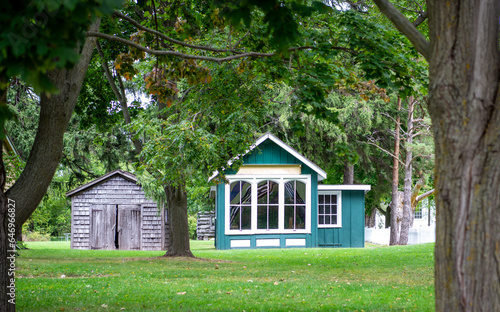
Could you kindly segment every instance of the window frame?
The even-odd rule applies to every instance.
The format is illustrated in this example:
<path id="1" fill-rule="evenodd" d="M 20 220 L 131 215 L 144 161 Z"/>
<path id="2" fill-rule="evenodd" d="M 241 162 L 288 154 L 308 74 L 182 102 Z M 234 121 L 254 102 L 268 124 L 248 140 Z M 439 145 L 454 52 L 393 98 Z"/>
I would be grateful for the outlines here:
<path id="1" fill-rule="evenodd" d="M 225 206 L 224 210 L 225 216 L 225 223 L 224 227 L 226 235 L 241 235 L 264 234 L 311 234 L 311 221 L 312 215 L 311 208 L 312 186 L 310 174 L 294 175 L 270 175 L 260 174 L 258 175 L 227 175 L 226 177 L 229 183 L 225 184 Z M 229 224 L 230 204 L 229 197 L 231 182 L 242 181 L 251 183 L 252 189 L 251 213 L 252 221 L 250 230 L 239 230 L 231 229 Z M 257 195 L 258 183 L 266 180 L 278 183 L 279 188 L 278 215 L 278 229 L 257 229 L 257 224 L 258 200 Z M 305 183 L 306 193 L 306 220 L 304 229 L 286 229 L 284 217 L 285 213 L 285 182 L 296 180 Z"/>
<path id="2" fill-rule="evenodd" d="M 318 228 L 342 228 L 342 191 L 318 191 L 317 208 L 317 222 Z M 320 208 L 320 202 L 319 197 L 322 195 L 336 195 L 337 197 L 337 224 L 320 224 L 319 222 L 320 212 L 319 214 Z M 332 215 L 331 213 L 330 216 Z"/>

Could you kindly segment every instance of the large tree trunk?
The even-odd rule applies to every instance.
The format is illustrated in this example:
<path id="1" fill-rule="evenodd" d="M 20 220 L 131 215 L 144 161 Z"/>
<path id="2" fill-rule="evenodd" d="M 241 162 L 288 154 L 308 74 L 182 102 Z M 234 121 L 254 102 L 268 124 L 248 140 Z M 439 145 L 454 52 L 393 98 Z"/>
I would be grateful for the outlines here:
<path id="1" fill-rule="evenodd" d="M 495 0 L 466 0 L 460 1 L 429 1 L 430 59 L 429 111 L 433 121 L 436 151 L 435 185 L 436 189 L 437 225 L 435 257 L 436 265 L 436 311 L 500 311 L 500 131 L 500 111 L 498 50 L 499 38 L 499 2 Z"/>
<path id="2" fill-rule="evenodd" d="M 167 198 L 168 215 L 170 222 L 171 244 L 165 256 L 176 257 L 195 257 L 190 250 L 187 204 L 187 192 L 180 186 L 168 186 L 164 188 Z"/>
<path id="3" fill-rule="evenodd" d="M 87 38 L 83 47 L 80 59 L 72 70 L 58 70 L 50 72 L 47 75 L 52 83 L 58 88 L 59 93 L 49 96 L 42 94 L 40 103 L 41 107 L 39 124 L 34 143 L 24 170 L 13 186 L 4 194 L 3 183 L 0 189 L 0 265 L 1 269 L 0 274 L 0 311 L 15 311 L 15 306 L 8 302 L 9 298 L 6 294 L 7 287 L 10 283 L 8 268 L 10 264 L 7 257 L 8 244 L 7 221 L 8 203 L 15 206 L 15 227 L 18 233 L 24 223 L 35 210 L 43 197 L 52 179 L 62 154 L 63 142 L 63 135 L 73 111 L 79 94 L 85 73 L 95 45 L 95 38 Z M 0 160 L 0 181 L 4 183 L 5 173 L 3 166 L 3 160 Z M 99 18 L 90 26 L 90 30 L 98 30 L 101 22 Z"/>
<path id="4" fill-rule="evenodd" d="M 497 0 L 473 0 L 451 1 L 428 0 L 430 46 L 426 44 L 425 39 L 387 0 L 374 0 L 379 7 L 429 61 L 429 112 L 432 119 L 436 152 L 435 167 L 436 207 L 435 283 L 437 311 L 500 311 L 500 126 L 499 65 L 499 32 L 500 6 Z"/>
<path id="5" fill-rule="evenodd" d="M 392 190 L 392 195 L 390 207 L 391 213 L 390 241 L 389 244 L 392 245 L 397 245 L 398 243 L 399 230 L 397 217 L 398 213 L 398 208 L 399 196 L 398 192 L 399 176 L 399 159 L 400 131 L 400 118 L 399 113 L 396 121 L 395 138 L 394 148 L 393 167 Z M 398 113 L 401 108 L 401 100 L 402 99 L 398 98 Z"/>
<path id="6" fill-rule="evenodd" d="M 408 97 L 408 109 L 407 132 L 406 150 L 405 167 L 404 184 L 403 207 L 403 214 L 401 226 L 401 230 L 399 240 L 399 245 L 407 245 L 412 213 L 411 205 L 412 183 L 412 162 L 413 154 L 411 149 L 411 145 L 413 142 L 413 121 L 414 101 L 413 97 Z"/>
<path id="7" fill-rule="evenodd" d="M 43 197 L 59 164 L 63 146 L 63 136 L 73 112 L 81 87 L 95 44 L 96 37 L 88 37 L 83 47 L 79 61 L 72 70 L 55 70 L 47 74 L 50 80 L 59 90 L 59 94 L 51 95 L 42 94 L 40 102 L 41 108 L 38 128 L 34 143 L 24 170 L 13 186 L 6 192 L 6 196 L 16 202 L 16 220 L 15 225 L 18 230 L 35 210 Z M 98 30 L 101 22 L 99 18 L 90 26 L 90 30 Z"/>

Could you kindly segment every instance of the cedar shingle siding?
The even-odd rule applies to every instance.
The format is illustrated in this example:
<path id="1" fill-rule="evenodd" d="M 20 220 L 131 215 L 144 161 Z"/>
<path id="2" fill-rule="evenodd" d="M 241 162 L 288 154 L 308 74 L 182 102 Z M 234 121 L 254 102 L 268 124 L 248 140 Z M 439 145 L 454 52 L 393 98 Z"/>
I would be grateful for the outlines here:
<path id="1" fill-rule="evenodd" d="M 157 204 L 146 197 L 142 188 L 137 183 L 135 176 L 122 170 L 116 170 L 101 177 L 87 184 L 67 193 L 72 202 L 71 249 L 107 249 L 114 250 L 118 244 L 118 249 L 163 250 L 167 249 L 169 245 L 169 228 L 165 221 L 165 211 L 158 212 Z"/>

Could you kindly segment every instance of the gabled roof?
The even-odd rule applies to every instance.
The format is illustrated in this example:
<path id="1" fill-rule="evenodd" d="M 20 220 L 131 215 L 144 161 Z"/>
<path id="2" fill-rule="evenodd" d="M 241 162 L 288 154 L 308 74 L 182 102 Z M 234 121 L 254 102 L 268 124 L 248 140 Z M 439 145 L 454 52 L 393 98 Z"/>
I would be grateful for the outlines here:
<path id="1" fill-rule="evenodd" d="M 271 133 L 267 133 L 262 136 L 242 155 L 238 156 L 234 158 L 228 162 L 228 166 L 231 166 L 234 161 L 235 160 L 246 155 L 261 144 L 267 140 L 271 140 L 279 146 L 288 152 L 300 161 L 309 167 L 318 174 L 318 181 L 326 179 L 327 173 L 318 166 L 299 153 L 294 149 L 290 146 L 282 141 Z M 218 170 L 209 178 L 209 182 L 218 175 Z"/>
<path id="2" fill-rule="evenodd" d="M 135 175 L 131 173 L 124 171 L 120 169 L 117 169 L 102 176 L 90 182 L 72 190 L 66 193 L 66 196 L 69 197 L 89 188 L 106 180 L 114 176 L 118 175 L 131 182 L 136 183 L 137 183 L 137 179 Z"/>

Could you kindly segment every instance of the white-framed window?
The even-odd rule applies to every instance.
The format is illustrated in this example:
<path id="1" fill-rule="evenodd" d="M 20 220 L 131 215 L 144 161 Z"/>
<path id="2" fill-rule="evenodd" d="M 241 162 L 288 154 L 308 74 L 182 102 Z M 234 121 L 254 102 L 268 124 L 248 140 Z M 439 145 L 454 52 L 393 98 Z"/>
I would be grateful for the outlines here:
<path id="1" fill-rule="evenodd" d="M 298 180 L 294 180 L 285 183 L 285 229 L 304 229 L 306 221 L 306 204 L 305 200 L 306 190 L 306 184 Z"/>
<path id="2" fill-rule="evenodd" d="M 417 207 L 415 209 L 414 219 L 423 219 L 422 207 L 419 205 L 417 205 Z"/>
<path id="3" fill-rule="evenodd" d="M 341 191 L 320 191 L 318 194 L 318 227 L 322 228 L 333 227 L 342 227 L 342 218 Z"/>
<path id="4" fill-rule="evenodd" d="M 311 233 L 311 175 L 232 175 L 227 177 L 230 183 L 226 185 L 225 211 L 226 217 L 225 234 L 265 234 L 288 233 Z"/>
<path id="5" fill-rule="evenodd" d="M 230 228 L 234 230 L 246 230 L 251 229 L 251 203 L 252 205 L 251 190 L 252 188 L 250 183 L 246 181 L 235 181 L 230 184 L 230 193 L 229 197 L 230 203 Z"/>
<path id="6" fill-rule="evenodd" d="M 274 229 L 278 229 L 279 199 L 279 183 L 269 180 L 265 180 L 258 183 L 257 196 L 257 229 L 263 229 L 267 230 Z"/>

